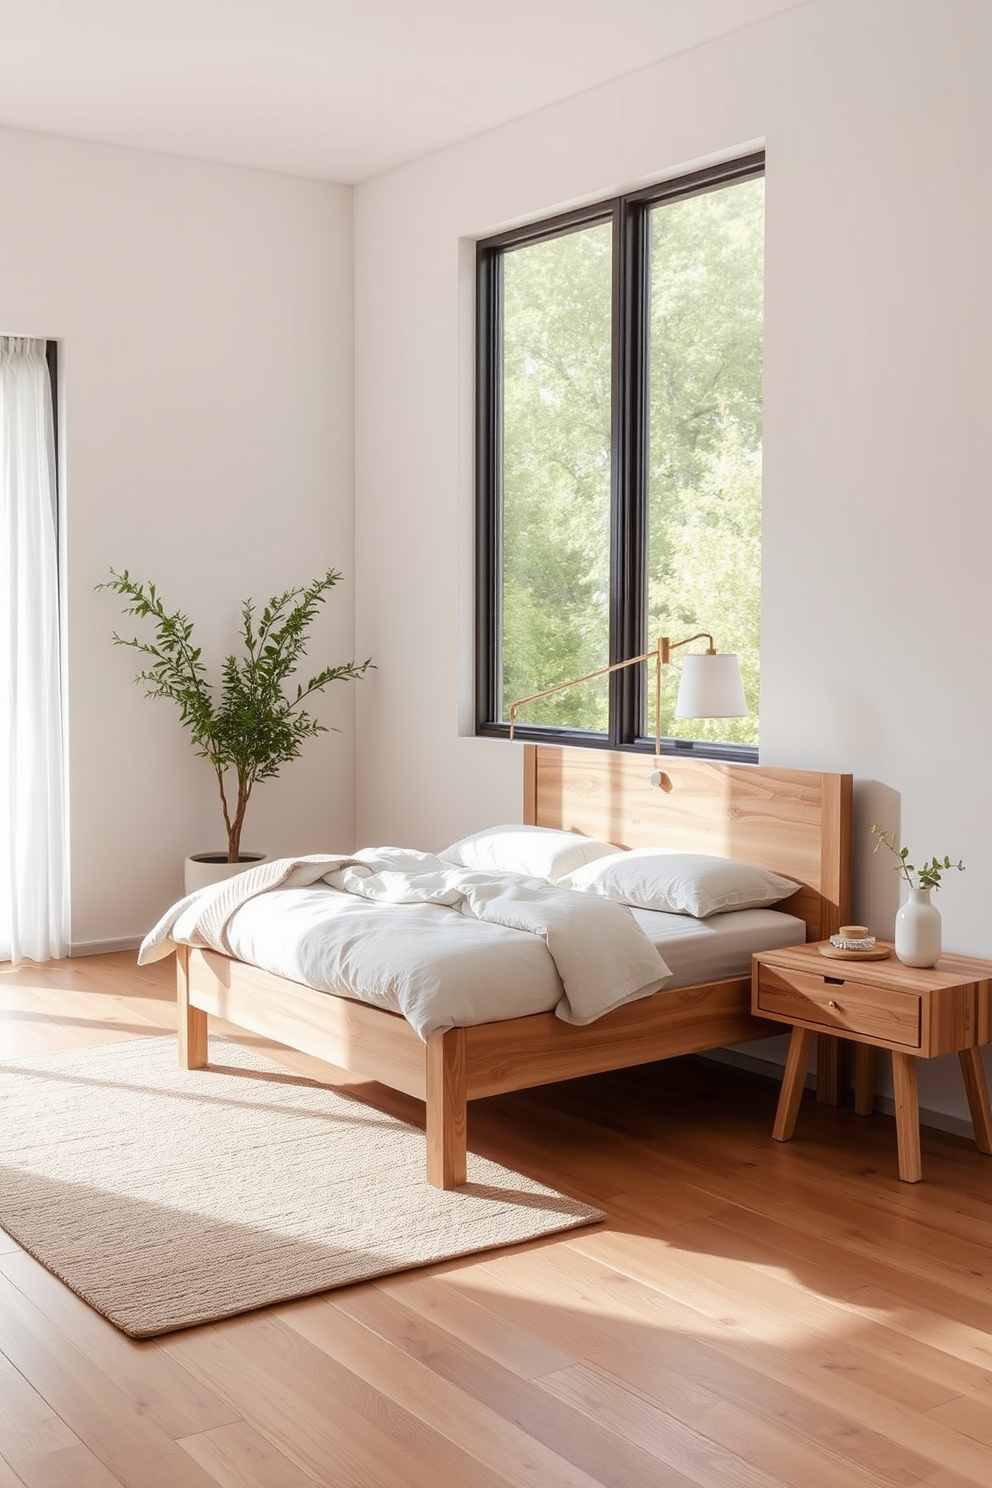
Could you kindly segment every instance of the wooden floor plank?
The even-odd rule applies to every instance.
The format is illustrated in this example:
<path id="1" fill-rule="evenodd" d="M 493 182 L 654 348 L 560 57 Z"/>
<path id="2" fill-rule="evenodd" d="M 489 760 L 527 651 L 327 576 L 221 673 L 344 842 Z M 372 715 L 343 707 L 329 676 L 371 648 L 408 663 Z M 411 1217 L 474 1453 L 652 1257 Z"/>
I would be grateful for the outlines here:
<path id="1" fill-rule="evenodd" d="M 167 1354 L 158 1340 L 138 1341 L 129 1338 L 72 1293 L 28 1254 L 21 1252 L 13 1256 L 0 1256 L 0 1273 L 30 1301 L 72 1347 L 119 1390 L 138 1413 L 156 1422 L 166 1435 L 175 1438 L 237 1421 L 237 1415 Z"/>
<path id="2" fill-rule="evenodd" d="M 16 1473 L 4 1456 L 0 1453 L 0 1488 L 26 1488 L 25 1480 Z"/>
<path id="3" fill-rule="evenodd" d="M 810 1294 L 772 1265 L 761 1266 L 737 1235 L 720 1233 L 720 1251 L 713 1257 L 691 1248 L 703 1239 L 696 1230 L 687 1251 L 671 1246 L 660 1265 L 655 1242 L 628 1236 L 611 1237 L 598 1247 L 577 1241 L 575 1248 L 617 1271 L 625 1281 L 633 1277 L 689 1310 L 720 1324 L 724 1337 L 745 1336 L 785 1357 L 797 1352 L 804 1364 L 810 1364 L 841 1381 L 856 1384 L 920 1411 L 928 1411 L 959 1394 L 960 1382 L 944 1382 L 930 1372 L 931 1359 L 920 1360 L 917 1370 L 888 1355 L 880 1372 L 879 1350 L 862 1345 L 862 1335 L 867 1331 L 856 1309 L 839 1305 L 827 1296 Z M 735 1276 L 746 1279 L 746 1287 L 736 1281 L 726 1263 L 730 1258 L 739 1262 Z"/>
<path id="4" fill-rule="evenodd" d="M 586 1365 L 576 1365 L 541 1380 L 542 1389 L 603 1425 L 621 1439 L 636 1444 L 658 1461 L 667 1482 L 674 1472 L 687 1477 L 702 1488 L 780 1488 L 781 1480 L 700 1432 L 683 1424 L 669 1413 L 626 1388 L 622 1382 Z"/>
<path id="5" fill-rule="evenodd" d="M 536 1481 L 549 1488 L 596 1488 L 597 1481 L 542 1444 L 499 1409 L 499 1400 L 485 1401 L 463 1389 L 447 1374 L 439 1376 L 434 1357 L 422 1362 L 402 1346 L 405 1338 L 393 1340 L 350 1317 L 346 1300 L 339 1306 L 332 1299 L 293 1309 L 284 1320 L 309 1341 L 383 1395 L 439 1431 L 470 1458 L 493 1469 L 514 1488 L 527 1488 Z M 393 1312 L 401 1328 L 408 1319 L 405 1308 Z"/>
<path id="6" fill-rule="evenodd" d="M 702 1345 L 694 1346 L 691 1333 L 666 1333 L 643 1320 L 636 1298 L 631 1297 L 631 1312 L 625 1319 L 604 1304 L 594 1332 L 570 1303 L 569 1294 L 559 1295 L 546 1274 L 522 1289 L 519 1304 L 524 1311 L 541 1310 L 559 1341 L 569 1341 L 579 1351 L 588 1337 L 588 1356 L 598 1362 L 578 1367 L 599 1378 L 612 1380 L 635 1401 L 642 1401 L 710 1442 L 715 1456 L 721 1448 L 739 1461 L 741 1474 L 751 1469 L 788 1484 L 816 1483 L 819 1488 L 852 1488 L 852 1464 L 832 1451 L 831 1433 L 843 1439 L 846 1427 L 819 1410 L 807 1411 L 795 1393 L 777 1389 L 738 1366 L 725 1367 L 717 1354 Z M 859 1488 L 879 1488 L 887 1481 L 861 1464 L 856 1471 Z M 500 1296 L 493 1287 L 494 1304 L 513 1312 L 510 1293 Z M 541 1387 L 555 1392 L 561 1389 L 561 1376 L 540 1381 Z"/>
<path id="7" fill-rule="evenodd" d="M 174 972 L 170 960 L 142 970 L 139 977 L 133 952 L 95 957 L 83 957 L 37 966 L 0 965 L 0 1058 L 26 1057 L 52 1051 L 114 1042 L 136 1036 L 173 1031 L 176 1025 Z"/>
<path id="8" fill-rule="evenodd" d="M 989 1462 L 989 1479 L 992 1483 L 992 1390 L 987 1389 L 973 1394 L 959 1396 L 928 1411 L 928 1420 L 940 1423 L 942 1427 L 956 1433 L 961 1433 L 983 1445 Z"/>
<path id="9" fill-rule="evenodd" d="M 951 1468 L 942 1468 L 922 1481 L 921 1488 L 987 1488 L 989 1478 L 987 1473 L 979 1480 L 966 1476 Z"/>
<path id="10" fill-rule="evenodd" d="M 900 1437 L 887 1437 L 863 1419 L 864 1411 L 838 1408 L 833 1382 L 827 1379 L 811 1390 L 794 1377 L 794 1370 L 778 1361 L 778 1345 L 766 1346 L 745 1336 L 725 1341 L 729 1329 L 623 1275 L 609 1276 L 609 1268 L 580 1254 L 573 1241 L 557 1250 L 488 1266 L 505 1291 L 497 1303 L 508 1316 L 534 1308 L 542 1297 L 548 1324 L 560 1346 L 582 1353 L 584 1333 L 581 1300 L 595 1294 L 600 1304 L 600 1315 L 587 1358 L 698 1429 L 707 1409 L 726 1399 L 807 1445 L 813 1458 L 828 1457 L 866 1480 L 906 1487 L 937 1465 L 937 1460 L 903 1447 Z M 682 1402 L 687 1386 L 697 1390 L 687 1415 Z"/>
<path id="11" fill-rule="evenodd" d="M 946 1315 L 939 1306 L 929 1307 L 901 1294 L 890 1293 L 878 1287 L 865 1287 L 853 1292 L 845 1299 L 850 1306 L 861 1308 L 864 1314 L 882 1314 L 884 1329 L 931 1350 L 942 1357 L 935 1362 L 935 1371 L 942 1380 L 958 1366 L 971 1372 L 964 1378 L 964 1390 L 987 1387 L 992 1367 L 992 1338 L 981 1324 L 974 1325 L 962 1317 Z"/>
<path id="12" fill-rule="evenodd" d="M 270 1312 L 244 1322 L 240 1319 L 175 1335 L 167 1345 L 170 1353 L 210 1383 L 284 1455 L 329 1488 L 436 1488 L 438 1481 L 475 1483 L 480 1488 L 506 1488 L 503 1478 L 467 1458 L 442 1435 L 346 1369 Z"/>
<path id="13" fill-rule="evenodd" d="M 579 1421 L 573 1409 L 542 1393 L 480 1352 L 442 1332 L 377 1288 L 354 1290 L 333 1305 L 419 1362 L 428 1360 L 433 1372 L 515 1424 L 545 1448 L 607 1488 L 657 1488 L 659 1465 L 650 1455 L 632 1444 L 619 1441 L 596 1421 Z M 682 1479 L 674 1477 L 671 1488 L 679 1488 Z"/>
<path id="14" fill-rule="evenodd" d="M 28 1488 L 121 1488 L 122 1479 L 112 1473 L 89 1449 L 81 1444 L 57 1450 L 33 1462 L 30 1475 L 27 1480 Z"/>
<path id="15" fill-rule="evenodd" d="M 762 1284 L 752 1269 L 747 1289 L 732 1293 L 699 1275 L 698 1256 L 682 1268 L 669 1256 L 662 1295 L 717 1319 L 721 1302 L 734 1308 L 733 1324 L 748 1340 L 748 1366 L 763 1376 L 794 1389 L 832 1413 L 840 1415 L 874 1437 L 883 1437 L 894 1445 L 881 1453 L 893 1470 L 921 1476 L 954 1451 L 961 1466 L 970 1471 L 991 1467 L 987 1451 L 943 1426 L 939 1406 L 948 1404 L 948 1390 L 919 1378 L 891 1363 L 887 1377 L 880 1374 L 877 1360 L 865 1355 L 857 1343 L 857 1325 L 851 1313 L 839 1318 L 835 1308 L 816 1299 L 791 1306 L 779 1283 Z M 640 1243 L 630 1237 L 603 1237 L 600 1250 L 578 1239 L 575 1246 L 594 1256 L 601 1256 L 611 1238 L 624 1247 L 619 1263 L 624 1279 L 654 1274 L 649 1259 L 631 1259 L 631 1247 Z M 722 1355 L 736 1351 L 736 1343 L 718 1342 Z"/>
<path id="16" fill-rule="evenodd" d="M 854 1260 L 864 1274 L 865 1283 L 894 1271 L 902 1273 L 911 1289 L 934 1282 L 934 1249 L 939 1249 L 939 1284 L 984 1305 L 992 1304 L 992 1256 L 987 1237 L 992 1220 L 992 1205 L 983 1216 L 984 1227 L 976 1223 L 970 1236 L 935 1233 L 930 1223 L 921 1223 L 909 1214 L 888 1212 L 878 1201 L 878 1190 L 866 1184 L 857 1195 L 841 1191 L 825 1177 L 819 1181 L 797 1178 L 774 1218 L 794 1235 L 797 1260 L 831 1240 L 840 1243 L 845 1257 Z M 767 1222 L 756 1183 L 738 1189 L 737 1210 L 743 1210 L 745 1221 L 755 1211 Z M 731 1225 L 737 1229 L 740 1218 L 735 1212 Z M 709 1216 L 718 1224 L 727 1214 Z"/>
<path id="17" fill-rule="evenodd" d="M 461 1342 L 478 1349 L 502 1367 L 528 1380 L 566 1368 L 576 1362 L 572 1356 L 548 1343 L 533 1332 L 516 1326 L 490 1310 L 479 1305 L 440 1275 L 424 1278 L 418 1271 L 385 1278 L 376 1285 L 388 1295 L 395 1295 L 402 1304 Z"/>
<path id="18" fill-rule="evenodd" d="M 49 1452 L 75 1443 L 77 1439 L 48 1403 L 18 1370 L 4 1352 L 0 1352 L 0 1452 L 17 1471 L 24 1460 L 24 1453 L 18 1444 L 23 1441 L 30 1452 Z M 0 1338 L 0 1344 L 7 1344 L 5 1338 Z"/>
<path id="19" fill-rule="evenodd" d="M 79 1441 L 123 1484 L 140 1483 L 147 1488 L 213 1488 L 209 1478 L 187 1458 L 164 1431 L 81 1353 L 6 1279 L 0 1276 L 0 1310 L 3 1352 L 23 1378 L 27 1379 L 72 1436 L 70 1441 L 52 1446 L 73 1446 Z"/>
<path id="20" fill-rule="evenodd" d="M 761 1153 L 762 1167 L 771 1173 L 816 1173 L 826 1181 L 846 1174 L 853 1182 L 865 1177 L 878 1187 L 884 1204 L 891 1199 L 907 1209 L 925 1210 L 929 1201 L 913 1199 L 913 1187 L 899 1182 L 895 1168 L 895 1119 L 880 1112 L 869 1118 L 856 1117 L 851 1108 L 820 1107 L 807 1092 L 803 1118 L 808 1127 L 804 1139 L 778 1146 L 770 1139 L 778 1087 L 772 1081 L 723 1065 L 728 1100 L 734 1100 L 738 1120 L 728 1124 L 724 1108 L 709 1097 L 712 1061 L 688 1059 L 548 1086 L 523 1098 L 539 1102 L 543 1118 L 559 1119 L 581 1117 L 591 1099 L 609 1106 L 609 1128 L 619 1144 L 643 1142 L 645 1151 L 664 1163 L 668 1154 L 694 1164 L 704 1186 L 711 1189 L 713 1179 L 753 1176 L 755 1148 Z M 968 1139 L 924 1127 L 924 1152 L 932 1151 L 939 1160 L 936 1169 L 927 1175 L 931 1195 L 941 1187 L 966 1206 L 973 1194 L 988 1208 L 992 1166 Z M 706 1080 L 685 1082 L 701 1065 L 709 1066 Z"/>
<path id="21" fill-rule="evenodd" d="M 874 1387 L 899 1398 L 913 1397 L 916 1389 L 900 1370 L 920 1381 L 917 1406 L 927 1409 L 964 1392 L 992 1387 L 990 1372 L 905 1335 L 899 1327 L 890 1327 L 885 1312 L 899 1309 L 895 1294 L 886 1292 L 887 1303 L 874 1307 L 862 1300 L 872 1291 L 856 1281 L 855 1264 L 863 1275 L 865 1262 L 858 1264 L 836 1239 L 820 1239 L 796 1232 L 777 1218 L 739 1209 L 732 1226 L 715 1219 L 708 1234 L 688 1227 L 678 1233 L 682 1244 L 699 1246 L 703 1242 L 723 1263 L 729 1260 L 751 1267 L 770 1268 L 786 1289 L 783 1304 L 789 1316 L 795 1316 L 795 1307 L 808 1308 L 810 1292 L 832 1310 L 831 1315 L 850 1312 L 855 1316 L 843 1328 L 849 1335 L 856 1327 L 859 1349 L 874 1376 Z M 931 1281 L 924 1290 L 915 1284 L 911 1290 L 915 1305 L 929 1299 L 935 1313 L 959 1303 Z M 876 1278 L 900 1284 L 883 1261 L 869 1267 Z M 649 1263 L 641 1274 L 651 1275 Z"/>
<path id="22" fill-rule="evenodd" d="M 787 1416 L 780 1423 L 744 1404 L 722 1398 L 702 1419 L 699 1429 L 708 1437 L 745 1461 L 754 1464 L 787 1485 L 813 1485 L 817 1488 L 882 1488 L 888 1480 L 863 1463 L 852 1469 L 851 1460 L 819 1444 L 801 1425 Z"/>
<path id="23" fill-rule="evenodd" d="M 630 1191 L 643 1195 L 654 1154 L 620 1132 L 598 1125 L 589 1109 L 577 1117 L 542 1102 L 540 1117 L 542 1143 L 536 1147 L 532 1130 L 534 1092 L 524 1092 L 478 1102 L 470 1108 L 474 1150 L 490 1155 L 497 1149 L 500 1153 L 499 1161 L 599 1206 L 609 1204 L 611 1211 Z M 680 1192 L 657 1192 L 650 1201 L 658 1222 L 677 1222 L 726 1207 L 726 1201 L 700 1188 L 684 1187 Z"/>
<path id="24" fill-rule="evenodd" d="M 317 1479 L 300 1468 L 255 1429 L 241 1420 L 233 1424 L 202 1432 L 180 1440 L 179 1444 L 211 1477 L 222 1488 L 313 1488 Z"/>
<path id="25" fill-rule="evenodd" d="M 4 1353 L 0 1353 L 0 1488 L 23 1483 L 26 1488 L 71 1488 L 78 1483 L 86 1483 L 88 1488 L 118 1488 L 121 1482 L 85 1446 L 48 1402 Z M 2 1338 L 7 1336 L 4 1316 Z"/>

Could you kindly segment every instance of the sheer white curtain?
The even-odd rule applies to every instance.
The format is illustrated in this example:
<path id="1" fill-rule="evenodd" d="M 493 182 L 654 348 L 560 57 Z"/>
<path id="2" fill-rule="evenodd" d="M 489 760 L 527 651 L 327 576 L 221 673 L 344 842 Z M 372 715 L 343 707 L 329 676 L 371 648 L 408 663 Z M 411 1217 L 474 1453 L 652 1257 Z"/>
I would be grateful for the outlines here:
<path id="1" fill-rule="evenodd" d="M 56 482 L 51 390 L 44 340 L 0 335 L 0 960 L 43 961 L 67 954 L 67 893 L 60 668 Z"/>

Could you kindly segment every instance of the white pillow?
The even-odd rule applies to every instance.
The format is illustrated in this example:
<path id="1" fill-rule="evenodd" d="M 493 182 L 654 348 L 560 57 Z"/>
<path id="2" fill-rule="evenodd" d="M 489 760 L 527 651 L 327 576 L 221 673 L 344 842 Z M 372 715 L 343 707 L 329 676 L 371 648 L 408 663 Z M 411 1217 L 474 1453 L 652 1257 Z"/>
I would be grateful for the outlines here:
<path id="1" fill-rule="evenodd" d="M 438 856 L 448 863 L 472 869 L 507 871 L 554 881 L 597 858 L 617 853 L 616 845 L 596 840 L 578 833 L 563 830 L 505 823 L 462 838 L 441 851 Z"/>
<path id="2" fill-rule="evenodd" d="M 614 853 L 576 869 L 560 881 L 563 886 L 609 898 L 633 907 L 686 914 L 701 919 L 721 912 L 775 904 L 797 890 L 801 885 L 757 865 L 705 854 L 650 848 Z"/>

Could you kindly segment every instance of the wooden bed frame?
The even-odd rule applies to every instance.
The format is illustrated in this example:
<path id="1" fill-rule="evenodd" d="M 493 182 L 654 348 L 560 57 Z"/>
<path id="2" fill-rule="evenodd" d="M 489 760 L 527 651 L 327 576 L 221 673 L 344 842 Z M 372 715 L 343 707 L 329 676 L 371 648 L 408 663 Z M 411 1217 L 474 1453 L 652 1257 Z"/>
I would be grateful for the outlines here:
<path id="1" fill-rule="evenodd" d="M 467 1101 L 538 1085 L 739 1043 L 780 1033 L 780 1028 L 750 1015 L 750 975 L 682 988 L 623 1005 L 587 1026 L 574 1027 L 547 1013 L 446 1031 L 424 1043 L 403 1017 L 342 997 L 323 993 L 213 952 L 181 946 L 178 954 L 179 1062 L 187 1069 L 206 1064 L 208 1015 L 214 1016 L 426 1101 L 427 1177 L 432 1184 L 449 1189 L 466 1181 Z M 852 776 L 665 757 L 661 789 L 650 784 L 653 759 L 640 754 L 526 745 L 524 819 L 529 824 L 567 828 L 629 848 L 656 845 L 706 852 L 761 864 L 801 883 L 802 888 L 780 907 L 806 921 L 808 942 L 824 938 L 849 919 Z"/>

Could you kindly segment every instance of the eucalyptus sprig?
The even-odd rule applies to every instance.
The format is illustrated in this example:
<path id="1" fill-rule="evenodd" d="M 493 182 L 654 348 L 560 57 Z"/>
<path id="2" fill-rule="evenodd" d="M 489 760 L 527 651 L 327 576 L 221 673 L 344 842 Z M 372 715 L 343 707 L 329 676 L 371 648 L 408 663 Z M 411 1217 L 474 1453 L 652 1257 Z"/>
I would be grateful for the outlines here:
<path id="1" fill-rule="evenodd" d="M 948 870 L 966 871 L 963 861 L 952 862 L 948 855 L 941 860 L 935 856 L 918 867 L 908 861 L 909 851 L 908 847 L 897 848 L 894 836 L 873 824 L 871 835 L 876 839 L 874 853 L 883 846 L 898 859 L 894 866 L 910 887 L 936 891 L 940 886 L 942 874 Z"/>
<path id="2" fill-rule="evenodd" d="M 114 591 L 124 602 L 124 613 L 150 625 L 151 639 L 113 634 L 113 643 L 134 649 L 146 662 L 134 680 L 152 697 L 168 699 L 176 705 L 198 755 L 208 760 L 216 773 L 228 843 L 228 862 L 238 862 L 244 815 L 255 783 L 277 776 L 282 766 L 299 755 L 305 740 L 328 729 L 301 705 L 334 681 L 360 679 L 373 664 L 370 660 L 323 667 L 303 683 L 290 683 L 307 649 L 309 631 L 327 594 L 342 577 L 332 568 L 309 584 L 272 596 L 257 616 L 254 602 L 247 598 L 241 606 L 241 656 L 229 655 L 221 662 L 219 688 L 210 683 L 200 647 L 195 644 L 193 623 L 183 611 L 168 611 L 154 584 L 132 579 L 127 570 L 110 570 L 111 577 L 96 588 Z M 228 801 L 228 771 L 236 788 Z"/>

